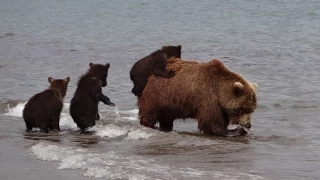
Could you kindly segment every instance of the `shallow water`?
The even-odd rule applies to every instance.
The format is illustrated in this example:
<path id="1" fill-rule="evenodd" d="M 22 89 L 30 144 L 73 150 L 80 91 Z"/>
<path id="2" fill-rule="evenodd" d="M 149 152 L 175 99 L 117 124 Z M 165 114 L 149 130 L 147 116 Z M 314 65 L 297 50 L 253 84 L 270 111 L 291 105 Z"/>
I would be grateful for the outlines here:
<path id="1" fill-rule="evenodd" d="M 205 179 L 318 179 L 320 163 L 320 135 L 319 131 L 320 101 L 320 91 L 318 66 L 320 68 L 320 36 L 319 32 L 320 6 L 319 1 L 303 1 L 299 0 L 285 1 L 258 1 L 242 0 L 214 1 L 206 0 L 197 2 L 189 1 L 110 1 L 94 0 L 42 1 L 38 0 L 24 1 L 13 0 L 0 2 L 0 178 L 9 180 L 46 178 L 51 179 Z M 205 135 L 198 132 L 196 121 L 175 121 L 173 132 L 166 133 L 140 126 L 137 117 L 136 99 L 131 92 L 132 84 L 129 77 L 129 71 L 134 62 L 164 45 L 175 45 L 182 44 L 182 58 L 192 60 L 207 61 L 213 58 L 219 58 L 232 70 L 242 74 L 249 80 L 258 84 L 258 107 L 252 117 L 252 127 L 253 135 L 239 138 L 223 138 Z M 90 134 L 80 135 L 77 127 L 68 113 L 69 102 L 74 93 L 77 80 L 88 68 L 89 62 L 104 63 L 111 63 L 107 86 L 103 91 L 118 106 L 114 108 L 99 104 L 101 119 Z M 22 113 L 25 103 L 33 95 L 48 87 L 47 76 L 59 78 L 71 77 L 60 122 L 61 132 L 57 134 L 44 134 L 37 131 L 26 134 Z"/>

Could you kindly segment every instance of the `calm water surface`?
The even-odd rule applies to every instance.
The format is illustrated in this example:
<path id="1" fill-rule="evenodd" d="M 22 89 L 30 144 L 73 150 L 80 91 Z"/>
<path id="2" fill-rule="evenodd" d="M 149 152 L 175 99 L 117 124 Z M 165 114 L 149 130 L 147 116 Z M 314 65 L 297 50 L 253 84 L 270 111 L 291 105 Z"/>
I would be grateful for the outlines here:
<path id="1" fill-rule="evenodd" d="M 0 157 L 0 179 L 16 180 L 47 179 L 178 179 L 308 179 L 320 179 L 320 135 L 319 131 L 320 97 L 319 69 L 320 65 L 320 1 L 284 0 L 265 1 L 239 0 L 196 1 L 178 0 L 148 1 L 58 0 L 48 1 L 34 0 L 26 1 L 10 0 L 0 0 Z M 187 60 L 207 61 L 213 58 L 220 58 L 231 70 L 241 73 L 249 80 L 258 84 L 258 107 L 252 118 L 252 129 L 255 135 L 238 138 L 222 138 L 203 135 L 197 131 L 197 123 L 191 120 L 174 122 L 174 132 L 166 133 L 140 126 L 137 117 L 136 99 L 131 92 L 132 84 L 129 77 L 129 72 L 134 62 L 164 45 L 170 44 L 183 46 L 182 57 Z M 91 134 L 80 135 L 68 112 L 69 102 L 74 93 L 77 80 L 88 68 L 89 62 L 102 63 L 111 63 L 107 87 L 103 90 L 117 105 L 116 109 L 100 104 L 101 119 Z M 58 78 L 71 77 L 60 124 L 62 131 L 58 134 L 44 134 L 37 132 L 26 133 L 22 113 L 26 101 L 33 95 L 48 87 L 47 76 Z"/>

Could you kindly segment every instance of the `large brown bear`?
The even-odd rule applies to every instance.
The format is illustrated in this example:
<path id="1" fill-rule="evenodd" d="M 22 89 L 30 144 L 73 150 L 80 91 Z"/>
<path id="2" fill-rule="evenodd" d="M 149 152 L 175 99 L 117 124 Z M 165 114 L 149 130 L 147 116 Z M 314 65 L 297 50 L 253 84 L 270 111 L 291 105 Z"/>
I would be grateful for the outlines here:
<path id="1" fill-rule="evenodd" d="M 64 79 L 56 79 L 49 77 L 48 80 L 50 84 L 49 89 L 35 95 L 27 102 L 23 111 L 23 117 L 26 123 L 27 131 L 31 131 L 33 127 L 38 127 L 42 132 L 48 133 L 48 130 L 60 131 L 59 123 L 60 119 L 60 114 L 62 110 L 63 106 L 63 99 L 66 94 L 68 82 L 70 81 L 70 78 L 68 77 Z"/>
<path id="2" fill-rule="evenodd" d="M 169 79 L 154 76 L 150 76 L 142 95 L 138 99 L 140 123 L 145 126 L 153 128 L 158 121 L 160 125 L 160 129 L 168 131 L 172 130 L 174 119 L 180 119 L 193 118 L 198 120 L 198 128 L 205 133 L 226 136 L 240 136 L 246 134 L 245 128 L 251 128 L 250 117 L 257 105 L 256 94 L 256 85 L 249 82 L 242 76 L 229 70 L 221 61 L 215 59 L 206 63 L 202 63 L 186 61 L 176 58 L 170 58 L 167 63 L 167 70 L 171 71 L 175 71 L 175 75 Z M 239 125 L 236 129 L 228 130 L 228 125 Z"/>
<path id="3" fill-rule="evenodd" d="M 133 66 L 130 72 L 130 76 L 132 83 L 133 81 L 134 86 L 132 90 L 132 93 L 139 97 L 141 95 L 144 88 L 150 75 L 160 76 L 162 77 L 169 78 L 173 76 L 174 75 L 174 71 L 168 71 L 164 68 L 166 68 L 166 62 L 168 58 L 172 57 L 181 58 L 181 45 L 177 45 L 179 46 L 163 46 L 161 50 L 158 50 L 143 58 L 137 61 Z"/>
<path id="4" fill-rule="evenodd" d="M 100 119 L 100 115 L 99 117 L 98 106 L 100 100 L 105 104 L 110 106 L 114 106 L 115 104 L 111 102 L 109 98 L 102 93 L 102 87 L 107 87 L 107 82 L 108 70 L 111 64 L 107 63 L 106 65 L 90 63 L 88 72 L 82 76 L 78 82 L 76 91 L 71 101 L 70 108 L 70 114 L 77 126 L 83 131 L 80 133 L 84 133 L 88 127 L 92 127 L 95 125 L 95 121 Z"/>

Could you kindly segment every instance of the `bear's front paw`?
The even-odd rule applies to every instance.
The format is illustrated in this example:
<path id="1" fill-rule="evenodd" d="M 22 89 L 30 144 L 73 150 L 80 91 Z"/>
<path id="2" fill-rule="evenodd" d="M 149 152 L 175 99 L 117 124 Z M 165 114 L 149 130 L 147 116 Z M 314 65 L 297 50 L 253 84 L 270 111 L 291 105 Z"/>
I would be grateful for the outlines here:
<path id="1" fill-rule="evenodd" d="M 115 104 L 111 102 L 112 103 L 106 104 L 110 106 L 115 106 Z"/>

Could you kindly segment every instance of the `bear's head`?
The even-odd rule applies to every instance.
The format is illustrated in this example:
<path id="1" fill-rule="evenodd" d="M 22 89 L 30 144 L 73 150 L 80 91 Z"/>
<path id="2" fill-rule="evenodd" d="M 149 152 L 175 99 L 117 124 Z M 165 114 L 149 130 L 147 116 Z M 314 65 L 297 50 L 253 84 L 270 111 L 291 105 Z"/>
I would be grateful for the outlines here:
<path id="1" fill-rule="evenodd" d="M 163 46 L 161 50 L 162 50 L 163 53 L 165 53 L 168 59 L 171 57 L 181 58 L 181 47 L 182 49 L 181 45 L 177 45 L 179 46 Z"/>
<path id="2" fill-rule="evenodd" d="M 244 127 L 246 129 L 251 129 L 251 115 L 256 108 L 257 104 L 256 94 L 257 84 L 249 82 L 241 76 L 237 75 L 238 78 L 233 77 L 230 81 L 223 85 L 223 89 L 220 89 L 220 97 L 219 101 L 226 119 L 225 118 L 226 125 L 229 130 L 233 130 L 238 126 Z M 235 81 L 236 78 L 240 81 Z"/>
<path id="3" fill-rule="evenodd" d="M 89 66 L 90 68 L 88 73 L 93 77 L 94 77 L 98 78 L 101 82 L 102 83 L 102 87 L 103 87 L 107 86 L 107 82 L 108 70 L 110 66 L 110 64 L 108 63 L 105 65 L 100 64 L 96 64 L 90 63 Z"/>
<path id="4" fill-rule="evenodd" d="M 58 92 L 59 92 L 60 96 L 63 98 L 66 94 L 68 84 L 70 80 L 70 79 L 71 78 L 67 77 L 63 79 L 55 79 L 51 77 L 49 77 L 48 80 L 50 84 L 50 89 L 54 90 Z"/>

